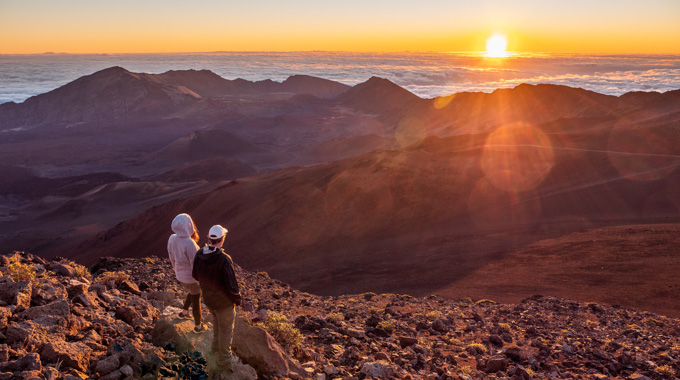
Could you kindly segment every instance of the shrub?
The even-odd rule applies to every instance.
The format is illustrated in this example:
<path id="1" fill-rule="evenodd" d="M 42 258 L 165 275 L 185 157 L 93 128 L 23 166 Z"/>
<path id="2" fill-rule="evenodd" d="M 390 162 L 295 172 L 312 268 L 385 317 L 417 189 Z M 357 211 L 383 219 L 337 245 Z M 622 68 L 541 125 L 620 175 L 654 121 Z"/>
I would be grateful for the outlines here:
<path id="1" fill-rule="evenodd" d="M 642 322 L 648 325 L 653 325 L 661 327 L 665 326 L 664 325 L 664 323 L 654 318 L 647 318 Z"/>
<path id="2" fill-rule="evenodd" d="M 112 272 L 105 272 L 95 279 L 95 283 L 106 284 L 112 282 L 116 284 L 119 284 L 129 279 L 129 275 L 123 272 L 119 271 Z"/>
<path id="3" fill-rule="evenodd" d="M 473 344 L 469 344 L 468 347 L 473 349 L 479 354 L 486 354 L 487 350 L 485 346 L 479 343 L 471 343 Z"/>
<path id="4" fill-rule="evenodd" d="M 156 262 L 156 258 L 154 257 L 143 257 L 141 261 L 146 264 L 155 264 Z"/>
<path id="5" fill-rule="evenodd" d="M 36 268 L 32 265 L 27 264 L 23 264 L 17 261 L 15 261 L 9 265 L 7 269 L 7 274 L 15 281 L 34 281 L 36 277 Z"/>
<path id="6" fill-rule="evenodd" d="M 365 300 L 370 300 L 377 295 L 375 294 L 377 293 L 370 292 L 366 292 L 368 293 L 364 293 L 363 296 Z"/>
<path id="7" fill-rule="evenodd" d="M 507 323 L 498 323 L 499 328 L 504 332 L 510 332 L 511 330 L 510 325 Z"/>
<path id="8" fill-rule="evenodd" d="M 461 365 L 460 370 L 462 373 L 467 375 L 471 373 L 472 371 L 471 367 L 469 366 L 462 366 Z"/>
<path id="9" fill-rule="evenodd" d="M 263 326 L 268 333 L 278 342 L 283 346 L 292 349 L 300 347 L 304 338 L 301 333 L 292 323 L 288 322 L 288 318 L 284 314 L 275 312 L 269 312 L 266 319 L 263 323 Z"/>
<path id="10" fill-rule="evenodd" d="M 334 312 L 336 313 L 331 313 L 326 316 L 326 320 L 333 323 L 337 324 L 344 320 L 344 316 L 343 314 L 339 312 Z"/>
<path id="11" fill-rule="evenodd" d="M 77 276 L 88 279 L 90 282 L 92 279 L 92 275 L 88 268 L 83 265 L 76 263 L 70 260 L 67 264 L 73 268 Z"/>
<path id="12" fill-rule="evenodd" d="M 270 277 L 268 273 L 264 271 L 260 271 L 256 273 L 258 274 L 257 275 L 261 277 L 263 277 L 269 279 Z"/>
<path id="13" fill-rule="evenodd" d="M 436 310 L 429 312 L 426 314 L 426 318 L 429 320 L 435 320 L 439 318 L 442 314 L 440 311 Z"/>
<path id="14" fill-rule="evenodd" d="M 656 372 L 662 376 L 669 377 L 667 378 L 672 378 L 676 376 L 676 371 L 671 366 L 667 365 L 662 365 L 657 367 L 656 368 Z"/>
<path id="15" fill-rule="evenodd" d="M 382 321 L 378 323 L 378 327 L 385 331 L 385 332 L 390 333 L 390 334 L 394 332 L 394 324 L 390 321 Z"/>

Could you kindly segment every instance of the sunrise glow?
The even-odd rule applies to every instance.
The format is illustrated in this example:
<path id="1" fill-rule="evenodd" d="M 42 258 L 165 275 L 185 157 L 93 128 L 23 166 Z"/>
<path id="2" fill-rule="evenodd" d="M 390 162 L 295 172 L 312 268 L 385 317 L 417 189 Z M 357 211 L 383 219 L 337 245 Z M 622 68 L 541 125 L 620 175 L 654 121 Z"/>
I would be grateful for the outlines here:
<path id="1" fill-rule="evenodd" d="M 83 53 L 159 53 L 237 51 L 317 51 L 388 52 L 482 52 L 492 57 L 504 55 L 504 49 L 519 53 L 680 54 L 678 15 L 680 11 L 680 2 L 668 0 L 649 0 L 645 2 L 621 2 L 606 0 L 597 3 L 575 0 L 566 9 L 555 2 L 503 2 L 488 0 L 473 2 L 447 2 L 439 0 L 424 0 L 420 2 L 391 3 L 351 0 L 341 3 L 300 1 L 292 4 L 267 0 L 255 3 L 201 0 L 194 3 L 121 0 L 117 2 L 85 2 L 70 0 L 42 3 L 39 7 L 28 1 L 6 0 L 0 6 L 0 35 L 6 36 L 0 46 L 0 54 Z M 507 39 L 489 37 L 496 30 L 501 30 Z"/>
<path id="2" fill-rule="evenodd" d="M 501 35 L 494 35 L 486 41 L 486 56 L 495 58 L 508 56 L 506 51 L 507 45 L 507 41 L 505 37 Z"/>

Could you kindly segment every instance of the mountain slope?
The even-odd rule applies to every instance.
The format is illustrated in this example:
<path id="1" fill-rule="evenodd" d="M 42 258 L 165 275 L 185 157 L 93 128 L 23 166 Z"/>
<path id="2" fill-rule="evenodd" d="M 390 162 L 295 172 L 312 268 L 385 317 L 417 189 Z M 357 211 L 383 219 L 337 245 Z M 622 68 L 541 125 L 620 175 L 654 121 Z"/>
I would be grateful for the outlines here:
<path id="1" fill-rule="evenodd" d="M 164 116 L 172 113 L 178 108 L 198 100 L 200 96 L 186 88 L 171 85 L 151 80 L 145 74 L 136 74 L 119 67 L 112 67 L 78 79 L 50 92 L 32 97 L 20 104 L 9 103 L 0 105 L 0 129 L 19 128 L 34 128 L 46 124 L 64 124 L 80 122 L 106 121 L 123 118 L 147 119 Z"/>
<path id="2" fill-rule="evenodd" d="M 675 169 L 656 178 L 644 180 L 629 178 L 612 164 L 606 151 L 566 148 L 555 146 L 489 145 L 491 135 L 432 139 L 419 145 L 398 151 L 380 151 L 336 162 L 289 169 L 269 174 L 229 182 L 210 192 L 157 207 L 122 224 L 71 252 L 83 252 L 76 260 L 93 260 L 91 251 L 101 255 L 129 254 L 135 245 L 144 244 L 149 251 L 163 257 L 167 237 L 157 231 L 168 231 L 168 221 L 181 212 L 189 212 L 197 222 L 200 231 L 206 231 L 211 224 L 221 223 L 229 228 L 228 247 L 233 257 L 248 269 L 266 271 L 297 286 L 324 294 L 339 294 L 365 291 L 429 293 L 452 288 L 472 272 L 532 243 L 582 229 L 613 224 L 671 222 L 680 222 L 680 204 L 672 191 L 680 184 L 680 158 L 675 159 Z M 680 270 L 679 261 L 657 270 Z M 646 307 L 645 298 L 631 300 L 633 306 Z M 483 147 L 471 142 L 478 140 L 488 141 Z M 600 295 L 608 289 L 597 288 L 592 292 Z M 429 281 L 421 280 L 426 273 Z"/>

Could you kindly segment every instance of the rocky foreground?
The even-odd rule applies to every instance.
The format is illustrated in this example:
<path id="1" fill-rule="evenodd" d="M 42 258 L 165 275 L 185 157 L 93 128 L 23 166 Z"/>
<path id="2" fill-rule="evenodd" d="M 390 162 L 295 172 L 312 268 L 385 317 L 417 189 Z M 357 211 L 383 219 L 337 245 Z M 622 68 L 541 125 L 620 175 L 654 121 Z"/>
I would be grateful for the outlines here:
<path id="1" fill-rule="evenodd" d="M 237 276 L 242 284 L 244 302 L 236 328 L 234 349 L 249 370 L 227 374 L 215 372 L 210 366 L 210 356 L 203 351 L 212 334 L 194 335 L 186 332 L 194 323 L 173 318 L 183 298 L 168 261 L 153 257 L 142 259 L 103 259 L 90 269 L 60 258 L 49 261 L 23 252 L 0 257 L 0 379 L 56 379 L 255 378 L 365 379 L 370 378 L 475 379 L 673 379 L 680 375 L 680 320 L 651 313 L 591 303 L 584 304 L 550 297 L 533 296 L 516 305 L 498 304 L 490 300 L 450 300 L 437 297 L 415 298 L 405 295 L 368 293 L 335 297 L 320 297 L 296 290 L 264 273 L 253 273 L 237 268 Z M 247 346 L 258 339 L 279 364 L 257 362 Z"/>

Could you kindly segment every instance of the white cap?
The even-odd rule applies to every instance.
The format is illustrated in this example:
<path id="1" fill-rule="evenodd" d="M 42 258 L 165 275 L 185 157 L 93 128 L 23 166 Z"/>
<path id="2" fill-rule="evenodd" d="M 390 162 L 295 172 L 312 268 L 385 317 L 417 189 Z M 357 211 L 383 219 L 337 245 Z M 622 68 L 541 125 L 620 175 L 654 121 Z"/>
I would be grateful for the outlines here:
<path id="1" fill-rule="evenodd" d="M 221 237 L 225 236 L 228 231 L 228 230 L 220 225 L 215 225 L 210 228 L 208 236 L 211 239 L 217 240 L 223 238 Z"/>

